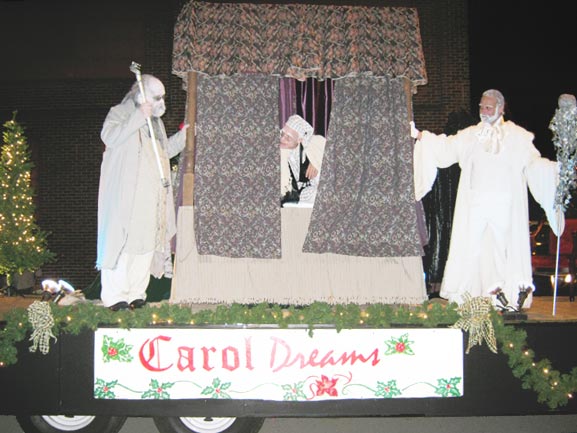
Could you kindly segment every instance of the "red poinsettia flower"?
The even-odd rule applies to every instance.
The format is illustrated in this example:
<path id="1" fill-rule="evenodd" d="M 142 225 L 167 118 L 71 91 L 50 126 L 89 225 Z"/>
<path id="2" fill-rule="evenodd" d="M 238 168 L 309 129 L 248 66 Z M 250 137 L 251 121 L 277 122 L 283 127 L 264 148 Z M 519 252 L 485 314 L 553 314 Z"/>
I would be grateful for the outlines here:
<path id="1" fill-rule="evenodd" d="M 337 378 L 329 379 L 326 375 L 321 375 L 321 380 L 316 381 L 317 388 L 316 395 L 320 396 L 326 393 L 330 396 L 334 397 L 338 396 L 338 392 L 335 387 L 338 380 Z"/>

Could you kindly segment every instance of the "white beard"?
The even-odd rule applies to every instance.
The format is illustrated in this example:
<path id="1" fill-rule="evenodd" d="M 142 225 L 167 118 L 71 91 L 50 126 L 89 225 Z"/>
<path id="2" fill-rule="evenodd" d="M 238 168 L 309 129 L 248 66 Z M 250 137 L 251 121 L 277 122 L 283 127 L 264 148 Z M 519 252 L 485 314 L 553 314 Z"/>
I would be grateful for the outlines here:
<path id="1" fill-rule="evenodd" d="M 495 113 L 491 116 L 480 114 L 480 118 L 482 122 L 492 125 L 501 117 L 501 114 L 499 114 L 498 106 L 496 107 Z"/>
<path id="2" fill-rule="evenodd" d="M 502 123 L 498 122 L 490 123 L 483 120 L 483 124 L 481 129 L 477 133 L 479 141 L 483 146 L 485 151 L 489 153 L 495 154 L 499 153 L 501 149 L 504 136 L 504 132 L 501 127 Z"/>

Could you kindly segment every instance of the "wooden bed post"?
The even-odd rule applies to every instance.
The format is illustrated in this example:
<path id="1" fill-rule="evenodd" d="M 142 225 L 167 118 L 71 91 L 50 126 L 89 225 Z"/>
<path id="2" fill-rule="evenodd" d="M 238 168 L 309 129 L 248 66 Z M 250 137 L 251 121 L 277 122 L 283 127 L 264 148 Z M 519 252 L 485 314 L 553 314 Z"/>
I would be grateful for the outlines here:
<path id="1" fill-rule="evenodd" d="M 409 121 L 414 120 L 413 116 L 412 95 L 413 94 L 412 89 L 412 85 L 411 81 L 407 78 L 405 77 L 403 80 L 404 91 L 405 91 L 407 102 L 407 106 Z"/>
<path id="2" fill-rule="evenodd" d="M 196 128 L 197 98 L 197 72 L 188 72 L 187 77 L 187 109 L 186 118 L 190 126 L 187 130 L 186 145 L 184 151 L 185 164 L 184 169 L 182 194 L 183 206 L 192 206 L 193 204 L 195 153 L 195 132 Z"/>

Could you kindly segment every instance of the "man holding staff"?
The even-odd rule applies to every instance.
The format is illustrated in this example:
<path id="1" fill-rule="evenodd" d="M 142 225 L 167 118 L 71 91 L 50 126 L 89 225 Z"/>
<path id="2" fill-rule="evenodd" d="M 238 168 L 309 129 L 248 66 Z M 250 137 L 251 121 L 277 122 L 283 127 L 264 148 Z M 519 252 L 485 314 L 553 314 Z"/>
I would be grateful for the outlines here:
<path id="1" fill-rule="evenodd" d="M 163 83 L 153 75 L 143 75 L 134 84 L 121 103 L 111 108 L 102 127 L 101 138 L 106 146 L 101 167 L 98 204 L 98 236 L 96 269 L 101 270 L 101 299 L 104 305 L 114 311 L 144 307 L 146 300 L 146 291 L 151 275 L 159 278 L 172 268 L 170 242 L 176 232 L 175 213 L 172 188 L 166 181 L 170 176 L 170 159 L 178 154 L 185 146 L 187 125 L 168 139 L 161 117 L 165 112 L 165 89 Z"/>

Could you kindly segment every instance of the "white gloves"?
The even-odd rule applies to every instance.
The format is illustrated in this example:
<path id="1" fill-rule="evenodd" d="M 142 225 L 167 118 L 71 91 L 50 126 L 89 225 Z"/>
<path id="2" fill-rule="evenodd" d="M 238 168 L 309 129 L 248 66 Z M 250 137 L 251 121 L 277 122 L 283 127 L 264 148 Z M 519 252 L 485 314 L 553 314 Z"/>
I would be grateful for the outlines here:
<path id="1" fill-rule="evenodd" d="M 414 121 L 410 121 L 410 136 L 415 139 L 418 139 L 419 137 L 420 132 L 415 126 L 415 125 Z"/>

